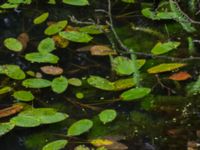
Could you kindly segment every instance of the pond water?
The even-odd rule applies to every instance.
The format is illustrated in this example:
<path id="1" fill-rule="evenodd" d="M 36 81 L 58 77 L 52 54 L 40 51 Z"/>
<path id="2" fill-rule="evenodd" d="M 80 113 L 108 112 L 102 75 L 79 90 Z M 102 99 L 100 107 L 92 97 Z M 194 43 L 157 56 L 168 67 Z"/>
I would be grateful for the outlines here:
<path id="1" fill-rule="evenodd" d="M 41 125 L 37 127 L 25 128 L 17 126 L 12 130 L 6 134 L 0 137 L 0 149 L 5 150 L 41 150 L 44 145 L 52 141 L 62 139 L 68 139 L 68 144 L 64 149 L 72 150 L 79 145 L 87 145 L 89 150 L 96 147 L 88 141 L 99 138 L 106 139 L 117 142 L 110 148 L 107 145 L 107 149 L 113 149 L 121 150 L 125 149 L 136 150 L 183 150 L 188 148 L 197 149 L 200 141 L 200 106 L 199 95 L 200 87 L 199 70 L 200 66 L 199 53 L 200 44 L 199 39 L 199 29 L 198 24 L 191 24 L 196 28 L 196 32 L 188 32 L 184 30 L 180 23 L 172 19 L 166 20 L 153 20 L 143 16 L 141 10 L 148 7 L 160 10 L 153 1 L 144 0 L 139 2 L 128 4 L 119 0 L 112 0 L 112 13 L 114 29 L 122 41 L 129 49 L 133 49 L 136 53 L 137 59 L 146 59 L 145 64 L 139 69 L 140 75 L 140 86 L 149 88 L 152 92 L 142 97 L 131 101 L 121 100 L 121 93 L 133 87 L 126 83 L 124 89 L 120 90 L 105 90 L 101 88 L 96 88 L 95 85 L 88 84 L 88 78 L 92 75 L 98 76 L 113 82 L 120 79 L 133 78 L 133 73 L 126 75 L 118 75 L 111 65 L 111 60 L 117 56 L 97 56 L 91 55 L 90 50 L 91 45 L 107 45 L 117 51 L 119 56 L 130 58 L 130 53 L 123 49 L 113 33 L 109 26 L 109 17 L 107 13 L 108 5 L 107 1 L 91 0 L 89 6 L 80 7 L 63 4 L 59 2 L 55 5 L 50 5 L 45 2 L 36 0 L 30 5 L 21 5 L 17 8 L 3 10 L 0 17 L 0 65 L 11 64 L 18 65 L 24 72 L 31 71 L 37 73 L 37 77 L 49 80 L 53 80 L 56 76 L 48 75 L 42 72 L 40 67 L 52 65 L 49 63 L 33 63 L 25 59 L 25 54 L 37 51 L 37 47 L 41 40 L 48 36 L 43 33 L 47 26 L 47 22 L 56 22 L 62 20 L 68 20 L 69 25 L 67 31 L 79 30 L 74 27 L 81 27 L 96 23 L 106 25 L 106 31 L 101 34 L 92 34 L 93 40 L 87 43 L 82 43 L 72 42 L 65 48 L 57 47 L 53 54 L 59 57 L 59 62 L 53 65 L 63 69 L 62 75 L 68 79 L 73 78 L 79 78 L 82 82 L 82 86 L 75 86 L 69 85 L 66 91 L 60 94 L 53 92 L 51 88 L 25 88 L 22 84 L 22 80 L 15 80 L 3 74 L 0 76 L 1 82 L 1 87 L 10 86 L 14 90 L 0 95 L 0 109 L 7 108 L 20 101 L 13 97 L 13 92 L 21 90 L 27 90 L 32 92 L 35 97 L 33 101 L 25 103 L 30 107 L 41 108 L 45 107 L 50 108 L 54 108 L 58 111 L 69 115 L 69 118 L 57 123 Z M 6 38 L 11 37 L 16 37 L 25 32 L 28 34 L 30 39 L 26 48 L 20 52 L 9 51 L 3 43 Z M 93 121 L 93 127 L 87 132 L 78 136 L 71 137 L 67 136 L 67 132 L 71 124 L 81 119 L 87 118 Z M 165 43 L 170 41 L 176 41 L 181 44 L 174 50 L 164 54 L 155 56 L 151 53 L 151 49 L 159 42 Z M 163 63 L 184 63 L 184 67 L 177 68 L 166 71 L 153 74 L 146 71 L 152 67 Z M 104 124 L 99 120 L 98 114 L 104 109 L 113 109 L 117 112 L 117 116 L 112 122 Z M 199 15 L 194 13 L 186 6 L 189 4 L 185 1 L 180 3 L 180 8 L 194 20 L 200 19 Z M 33 19 L 45 12 L 49 12 L 48 20 L 44 23 L 37 25 L 33 25 Z M 170 76 L 179 72 L 183 72 L 188 74 L 189 78 L 183 80 L 179 80 L 182 76 L 175 79 L 169 79 Z M 1 122 L 7 122 L 17 114 L 6 117 L 1 117 Z M 124 65 L 123 68 L 126 72 L 130 67 Z M 26 78 L 34 78 L 28 74 Z M 189 37 L 193 42 L 188 42 Z M 75 20 L 69 20 L 73 16 Z M 167 0 L 158 5 L 164 4 Z M 103 87 L 108 86 L 103 84 Z"/>

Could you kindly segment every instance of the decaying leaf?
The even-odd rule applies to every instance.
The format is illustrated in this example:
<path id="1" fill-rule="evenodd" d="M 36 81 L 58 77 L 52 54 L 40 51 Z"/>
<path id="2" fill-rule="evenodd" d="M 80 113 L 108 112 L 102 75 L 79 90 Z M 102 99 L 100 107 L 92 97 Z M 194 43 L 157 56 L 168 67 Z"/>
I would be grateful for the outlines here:
<path id="1" fill-rule="evenodd" d="M 91 55 L 100 56 L 112 55 L 116 55 L 117 54 L 116 51 L 112 50 L 112 49 L 105 45 L 95 45 L 90 48 Z"/>
<path id="2" fill-rule="evenodd" d="M 40 68 L 43 73 L 50 75 L 61 75 L 63 73 L 63 69 L 59 67 L 55 66 L 44 66 Z"/>
<path id="3" fill-rule="evenodd" d="M 183 71 L 176 73 L 171 75 L 169 78 L 169 79 L 177 81 L 181 81 L 186 80 L 192 77 L 188 72 L 181 72 Z"/>
<path id="4" fill-rule="evenodd" d="M 0 118 L 1 118 L 13 115 L 21 111 L 24 107 L 22 104 L 15 104 L 11 106 L 0 110 Z"/>
<path id="5" fill-rule="evenodd" d="M 17 38 L 21 43 L 23 47 L 23 49 L 26 49 L 27 46 L 29 41 L 30 41 L 29 35 L 26 33 L 24 32 L 20 34 Z"/>
<path id="6" fill-rule="evenodd" d="M 62 37 L 58 35 L 56 35 L 52 37 L 57 47 L 64 48 L 65 48 L 69 45 L 69 41 L 66 39 L 65 39 Z"/>

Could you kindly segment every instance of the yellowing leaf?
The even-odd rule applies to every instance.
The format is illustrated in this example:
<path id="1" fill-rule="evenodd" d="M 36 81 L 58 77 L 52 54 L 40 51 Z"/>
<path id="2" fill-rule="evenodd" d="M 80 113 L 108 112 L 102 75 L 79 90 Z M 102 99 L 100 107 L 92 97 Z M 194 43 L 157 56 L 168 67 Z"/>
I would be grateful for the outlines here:
<path id="1" fill-rule="evenodd" d="M 46 22 L 47 17 L 48 19 L 49 13 L 47 12 L 45 13 L 44 13 L 34 19 L 33 23 L 36 24 L 40 24 L 44 22 L 45 20 Z"/>
<path id="2" fill-rule="evenodd" d="M 172 74 L 169 78 L 169 79 L 177 81 L 181 81 L 186 80 L 192 77 L 191 76 L 189 73 L 185 72 L 177 72 L 179 73 Z"/>
<path id="3" fill-rule="evenodd" d="M 52 38 L 54 41 L 56 45 L 57 46 L 61 48 L 65 48 L 69 45 L 69 41 L 66 39 L 65 39 L 62 37 L 58 35 L 53 36 Z"/>
<path id="4" fill-rule="evenodd" d="M 165 72 L 174 70 L 181 67 L 186 66 L 186 64 L 182 63 L 164 63 L 159 65 L 158 65 L 148 69 L 147 72 L 152 74 Z"/>
<path id="5" fill-rule="evenodd" d="M 98 147 L 102 146 L 109 145 L 113 144 L 113 141 L 106 139 L 93 139 L 95 140 L 91 140 L 90 143 L 95 146 Z"/>

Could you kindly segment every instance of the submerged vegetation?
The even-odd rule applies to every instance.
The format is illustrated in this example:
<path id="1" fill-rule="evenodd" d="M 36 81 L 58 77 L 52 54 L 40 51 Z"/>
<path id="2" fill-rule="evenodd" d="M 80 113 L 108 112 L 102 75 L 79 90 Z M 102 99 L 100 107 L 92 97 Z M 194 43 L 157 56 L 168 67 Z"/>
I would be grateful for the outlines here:
<path id="1" fill-rule="evenodd" d="M 62 149 L 77 150 L 123 150 L 128 149 L 132 150 L 179 149 L 198 149 L 200 134 L 200 103 L 199 99 L 200 89 L 200 54 L 198 50 L 200 46 L 199 26 L 200 22 L 199 12 L 200 0 L 163 0 L 156 2 L 145 0 L 140 1 L 134 0 L 48 0 L 44 1 L 32 0 L 5 0 L 0 3 L 1 22 L 0 27 L 0 39 L 1 44 L 0 53 L 0 76 L 1 80 L 0 95 L 0 146 L 5 150 L 58 150 Z"/>

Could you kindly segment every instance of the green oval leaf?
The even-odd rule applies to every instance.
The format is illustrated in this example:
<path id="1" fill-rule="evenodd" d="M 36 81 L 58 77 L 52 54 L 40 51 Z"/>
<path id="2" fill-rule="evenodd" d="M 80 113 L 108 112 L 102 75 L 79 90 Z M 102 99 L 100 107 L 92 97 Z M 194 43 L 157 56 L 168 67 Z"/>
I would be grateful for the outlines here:
<path id="1" fill-rule="evenodd" d="M 118 91 L 127 89 L 133 87 L 135 85 L 134 80 L 133 78 L 129 78 L 125 79 L 121 79 L 114 82 L 113 83 L 115 87 L 115 90 Z"/>
<path id="2" fill-rule="evenodd" d="M 75 31 L 71 31 L 67 32 L 63 31 L 64 32 L 60 32 L 59 35 L 64 38 L 70 41 L 81 43 L 87 43 L 93 39 L 91 36 L 86 33 Z"/>
<path id="3" fill-rule="evenodd" d="M 129 101 L 145 97 L 147 95 L 151 92 L 151 89 L 149 88 L 135 88 L 131 89 L 122 93 L 120 96 L 120 98 L 124 101 Z"/>
<path id="4" fill-rule="evenodd" d="M 68 141 L 66 140 L 58 140 L 51 142 L 45 145 L 42 149 L 43 150 L 58 150 L 62 149 L 67 145 Z"/>
<path id="5" fill-rule="evenodd" d="M 45 13 L 44 13 L 34 19 L 33 23 L 36 24 L 40 24 L 47 20 L 47 19 L 49 15 L 49 13 L 47 12 Z"/>
<path id="6" fill-rule="evenodd" d="M 105 109 L 107 110 L 103 110 L 99 115 L 99 119 L 105 124 L 109 122 L 112 122 L 117 116 L 117 112 L 113 109 Z"/>
<path id="7" fill-rule="evenodd" d="M 88 131 L 91 127 L 92 129 L 93 123 L 91 120 L 87 119 L 83 119 L 81 120 L 80 120 L 72 124 L 69 128 L 67 132 L 67 135 L 70 136 L 76 136 Z"/>
<path id="8" fill-rule="evenodd" d="M 48 38 L 43 39 L 39 44 L 38 47 L 38 51 L 43 54 L 46 54 L 51 52 L 56 49 L 55 47 L 55 43 L 53 39 L 46 37 Z"/>
<path id="9" fill-rule="evenodd" d="M 57 58 L 57 56 L 50 53 L 45 54 L 36 52 L 32 52 L 34 53 L 30 53 L 25 55 L 25 59 L 32 62 L 43 63 L 49 63 L 56 64 L 58 62 L 59 58 L 58 56 Z"/>
<path id="10" fill-rule="evenodd" d="M 89 25 L 87 26 L 86 26 L 79 28 L 79 31 L 84 32 L 90 34 L 99 34 L 103 33 L 103 31 L 106 26 L 100 25 Z"/>
<path id="11" fill-rule="evenodd" d="M 15 126 L 16 125 L 10 122 L 5 122 L 7 123 L 0 123 L 0 136 L 1 136 L 7 133 L 12 130 Z"/>
<path id="12" fill-rule="evenodd" d="M 62 2 L 66 4 L 78 6 L 82 6 L 89 5 L 89 4 L 88 0 L 63 0 Z"/>
<path id="13" fill-rule="evenodd" d="M 59 32 L 65 28 L 68 22 L 65 20 L 61 21 L 60 21 L 51 25 L 47 28 L 46 29 L 44 32 L 46 35 L 53 35 Z"/>
<path id="14" fill-rule="evenodd" d="M 45 88 L 51 86 L 51 81 L 44 79 L 34 78 L 30 78 L 32 79 L 27 79 L 22 82 L 22 85 L 26 87 L 27 88 Z"/>
<path id="15" fill-rule="evenodd" d="M 59 94 L 64 92 L 67 88 L 68 86 L 68 82 L 67 78 L 63 77 L 65 76 L 62 76 L 58 77 L 54 79 L 53 80 L 51 85 L 52 89 L 55 93 L 59 93 Z"/>
<path id="16" fill-rule="evenodd" d="M 32 101 L 34 98 L 33 94 L 29 91 L 15 91 L 13 95 L 15 99 L 22 101 L 28 102 L 26 101 Z"/>
<path id="17" fill-rule="evenodd" d="M 14 38 L 8 38 L 4 40 L 4 46 L 10 50 L 16 52 L 18 52 L 22 51 L 23 47 L 23 46 L 20 41 Z"/>
<path id="18" fill-rule="evenodd" d="M 0 94 L 4 94 L 9 92 L 12 91 L 12 88 L 8 86 L 4 87 L 0 89 Z"/>
<path id="19" fill-rule="evenodd" d="M 76 78 L 70 78 L 69 80 L 68 78 L 68 82 L 70 85 L 77 86 L 81 86 L 82 85 L 82 81 L 80 79 Z"/>

